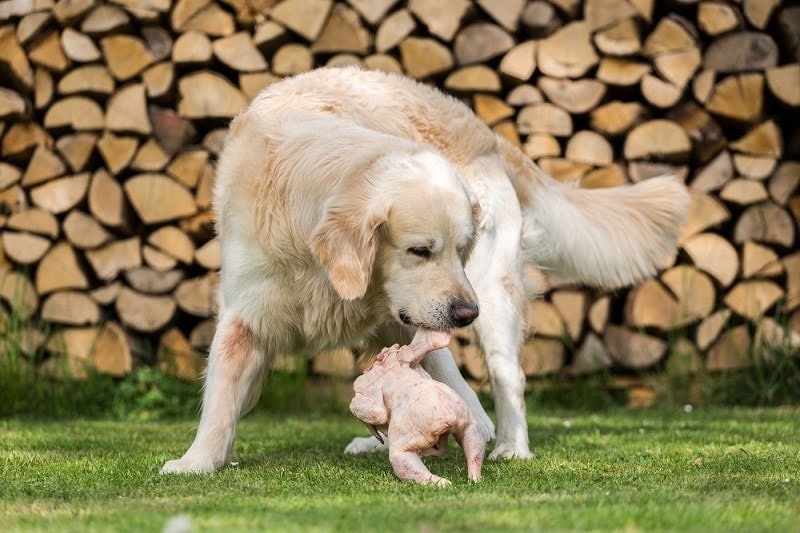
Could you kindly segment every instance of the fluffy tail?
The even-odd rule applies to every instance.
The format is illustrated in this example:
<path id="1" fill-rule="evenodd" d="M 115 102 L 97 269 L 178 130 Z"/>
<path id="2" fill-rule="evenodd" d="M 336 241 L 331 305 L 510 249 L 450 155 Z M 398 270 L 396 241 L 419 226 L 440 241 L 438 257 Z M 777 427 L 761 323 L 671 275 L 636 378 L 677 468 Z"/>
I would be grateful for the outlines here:
<path id="1" fill-rule="evenodd" d="M 523 209 L 523 248 L 526 260 L 544 268 L 550 268 L 587 284 L 610 288 L 628 285 L 655 274 L 657 269 L 676 248 L 681 229 L 687 218 L 689 203 L 688 190 L 678 179 L 671 177 L 651 178 L 636 184 L 602 189 L 580 189 L 573 185 L 561 183 L 547 176 L 515 147 L 508 145 L 500 147 Z"/>

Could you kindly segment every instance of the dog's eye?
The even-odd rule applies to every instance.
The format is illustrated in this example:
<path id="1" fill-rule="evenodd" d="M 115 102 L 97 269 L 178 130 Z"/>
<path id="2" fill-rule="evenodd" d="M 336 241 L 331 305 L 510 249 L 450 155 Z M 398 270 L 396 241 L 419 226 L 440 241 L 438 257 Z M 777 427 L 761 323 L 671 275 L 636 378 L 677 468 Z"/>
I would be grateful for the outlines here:
<path id="1" fill-rule="evenodd" d="M 429 259 L 432 254 L 431 248 L 424 246 L 420 246 L 418 247 L 409 247 L 407 250 L 408 253 L 424 259 Z"/>

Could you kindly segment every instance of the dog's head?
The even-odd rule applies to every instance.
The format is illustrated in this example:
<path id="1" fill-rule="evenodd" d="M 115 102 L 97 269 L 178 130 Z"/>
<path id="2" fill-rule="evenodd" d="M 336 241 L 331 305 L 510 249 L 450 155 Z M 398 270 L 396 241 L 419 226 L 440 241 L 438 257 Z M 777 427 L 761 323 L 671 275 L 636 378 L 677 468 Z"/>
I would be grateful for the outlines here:
<path id="1" fill-rule="evenodd" d="M 464 272 L 464 265 L 475 241 L 480 213 L 477 203 L 452 164 L 435 152 L 421 151 L 412 154 L 405 152 L 388 155 L 375 162 L 366 173 L 328 203 L 326 210 L 312 237 L 311 246 L 315 258 L 326 270 L 333 287 L 342 299 L 351 300 L 363 297 L 369 292 L 384 300 L 392 316 L 403 323 L 432 330 L 447 330 L 468 325 L 478 316 L 477 298 Z"/>

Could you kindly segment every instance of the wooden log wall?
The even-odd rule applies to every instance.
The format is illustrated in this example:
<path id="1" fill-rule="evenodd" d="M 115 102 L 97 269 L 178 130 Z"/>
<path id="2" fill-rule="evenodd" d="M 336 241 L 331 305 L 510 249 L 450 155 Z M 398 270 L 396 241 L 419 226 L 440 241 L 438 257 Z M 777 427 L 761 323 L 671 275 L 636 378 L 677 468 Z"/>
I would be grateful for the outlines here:
<path id="1" fill-rule="evenodd" d="M 800 256 L 797 232 L 800 219 L 800 5 L 776 0 L 283 0 L 1 0 L 0 7 L 0 309 L 6 349 L 15 342 L 29 355 L 52 353 L 44 367 L 67 361 L 75 373 L 89 364 L 106 373 L 123 376 L 138 364 L 154 364 L 187 380 L 197 376 L 213 327 L 213 292 L 221 259 L 209 208 L 215 161 L 227 123 L 261 88 L 278 79 L 322 65 L 355 65 L 398 72 L 439 86 L 466 101 L 489 126 L 518 145 L 558 180 L 578 180 L 583 187 L 600 187 L 638 181 L 666 172 L 676 173 L 691 187 L 693 204 L 678 254 L 657 277 L 629 290 L 602 293 L 529 272 L 546 296 L 528 302 L 532 316 L 521 356 L 527 376 L 667 368 L 722 370 L 749 364 L 745 353 L 757 342 L 800 333 Z M 468 333 L 452 344 L 459 363 L 476 383 L 486 382 L 486 370 Z M 313 368 L 320 373 L 353 374 L 354 356 L 345 350 L 314 358 Z"/>

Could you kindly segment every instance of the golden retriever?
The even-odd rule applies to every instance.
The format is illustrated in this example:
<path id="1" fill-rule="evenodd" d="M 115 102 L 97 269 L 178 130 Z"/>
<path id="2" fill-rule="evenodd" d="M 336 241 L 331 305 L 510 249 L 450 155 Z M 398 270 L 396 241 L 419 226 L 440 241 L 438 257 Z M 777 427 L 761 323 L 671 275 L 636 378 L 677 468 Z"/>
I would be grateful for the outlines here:
<path id="1" fill-rule="evenodd" d="M 597 286 L 619 287 L 652 275 L 666 256 L 673 252 L 689 206 L 686 188 L 674 178 L 653 178 L 635 185 L 596 190 L 582 189 L 550 179 L 518 149 L 495 135 L 464 104 L 432 88 L 399 76 L 350 68 L 322 68 L 269 85 L 232 124 L 218 164 L 214 203 L 222 253 L 218 324 L 209 355 L 200 422 L 194 442 L 181 458 L 165 463 L 163 473 L 209 472 L 228 464 L 238 419 L 257 399 L 268 362 L 278 352 L 308 353 L 366 342 L 370 349 L 410 340 L 416 328 L 447 330 L 472 325 L 485 355 L 497 417 L 496 442 L 489 458 L 531 458 L 524 404 L 524 377 L 519 364 L 524 303 L 523 268 L 526 261 Z M 433 351 L 422 363 L 428 372 L 460 393 L 474 412 L 487 440 L 494 436 L 494 426 L 445 349 Z M 377 449 L 381 445 L 372 437 L 354 439 L 345 451 L 355 453 Z"/>

